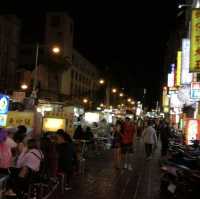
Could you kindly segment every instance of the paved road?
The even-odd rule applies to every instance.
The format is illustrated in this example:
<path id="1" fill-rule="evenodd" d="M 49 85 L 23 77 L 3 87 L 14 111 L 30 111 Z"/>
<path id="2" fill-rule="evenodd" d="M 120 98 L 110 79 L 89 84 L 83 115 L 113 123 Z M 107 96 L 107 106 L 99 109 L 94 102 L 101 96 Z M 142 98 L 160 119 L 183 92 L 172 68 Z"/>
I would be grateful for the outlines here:
<path id="1" fill-rule="evenodd" d="M 87 169 L 85 175 L 81 177 L 75 177 L 75 180 L 72 191 L 66 192 L 63 198 L 77 199 L 81 198 L 82 199 L 159 199 L 159 187 L 160 173 L 158 161 L 159 157 L 159 150 L 155 151 L 154 158 L 150 161 L 146 161 L 144 158 L 144 150 L 143 145 L 141 141 L 137 141 L 135 145 L 136 147 L 136 151 L 133 156 L 133 171 L 124 170 L 118 171 L 113 169 L 112 154 L 109 150 L 104 154 L 98 158 L 94 158 L 88 161 L 87 165 Z"/>

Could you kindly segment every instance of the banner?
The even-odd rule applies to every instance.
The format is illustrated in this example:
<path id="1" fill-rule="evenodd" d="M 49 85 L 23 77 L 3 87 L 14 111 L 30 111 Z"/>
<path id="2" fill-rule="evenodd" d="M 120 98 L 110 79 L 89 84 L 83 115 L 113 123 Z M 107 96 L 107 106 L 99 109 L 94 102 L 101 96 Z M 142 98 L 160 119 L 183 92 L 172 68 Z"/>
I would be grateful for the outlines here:
<path id="1" fill-rule="evenodd" d="M 192 81 L 192 73 L 189 73 L 190 57 L 190 40 L 188 39 L 183 39 L 182 42 L 182 60 L 181 64 L 182 62 L 181 71 L 181 84 L 190 84 Z"/>
<path id="2" fill-rule="evenodd" d="M 191 32 L 191 42 L 190 59 L 190 72 L 200 72 L 200 9 L 193 9 L 192 11 L 192 15 Z"/>
<path id="3" fill-rule="evenodd" d="M 18 112 L 12 111 L 8 113 L 7 118 L 7 127 L 16 127 L 20 125 L 23 125 L 27 127 L 32 128 L 34 127 L 34 113 L 32 112 Z"/>
<path id="4" fill-rule="evenodd" d="M 176 86 L 180 86 L 181 84 L 181 63 L 182 53 L 183 52 L 179 51 L 177 53 L 177 61 L 176 76 Z"/>

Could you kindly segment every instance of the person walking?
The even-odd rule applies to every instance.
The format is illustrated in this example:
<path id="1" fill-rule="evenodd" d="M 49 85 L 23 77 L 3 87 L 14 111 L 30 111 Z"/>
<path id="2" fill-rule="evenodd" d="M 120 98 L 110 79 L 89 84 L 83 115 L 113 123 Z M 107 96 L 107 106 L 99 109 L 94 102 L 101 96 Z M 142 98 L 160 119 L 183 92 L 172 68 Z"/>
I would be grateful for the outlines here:
<path id="1" fill-rule="evenodd" d="M 112 129 L 111 135 L 113 139 L 112 144 L 114 159 L 114 166 L 116 169 L 120 169 L 121 163 L 121 141 L 122 127 L 122 123 L 119 121 L 117 121 L 115 126 L 113 126 L 113 131 Z"/>
<path id="2" fill-rule="evenodd" d="M 170 128 L 169 123 L 165 121 L 161 129 L 160 139 L 161 141 L 161 156 L 164 157 L 168 154 L 167 153 L 169 145 L 169 139 L 171 135 L 171 131 Z"/>
<path id="3" fill-rule="evenodd" d="M 72 174 L 73 174 L 73 170 L 74 162 L 76 159 L 76 155 L 74 146 L 71 138 L 70 135 L 64 132 L 60 131 L 58 131 L 57 134 L 57 141 L 58 145 L 57 149 L 58 153 L 58 170 L 66 175 L 66 185 L 65 190 L 68 191 L 72 189 L 70 186 Z"/>
<path id="4" fill-rule="evenodd" d="M 123 124 L 123 128 L 121 136 L 122 140 L 122 160 L 123 168 L 131 171 L 132 169 L 131 157 L 131 153 L 133 153 L 133 143 L 134 135 L 136 131 L 136 128 L 130 120 L 131 119 L 127 117 L 125 120 L 125 123 Z"/>
<path id="5" fill-rule="evenodd" d="M 157 146 L 157 138 L 155 129 L 153 127 L 153 123 L 152 121 L 148 121 L 148 126 L 144 129 L 143 133 L 143 137 L 145 146 L 146 160 L 148 160 L 152 159 L 153 147 L 153 146 Z"/>

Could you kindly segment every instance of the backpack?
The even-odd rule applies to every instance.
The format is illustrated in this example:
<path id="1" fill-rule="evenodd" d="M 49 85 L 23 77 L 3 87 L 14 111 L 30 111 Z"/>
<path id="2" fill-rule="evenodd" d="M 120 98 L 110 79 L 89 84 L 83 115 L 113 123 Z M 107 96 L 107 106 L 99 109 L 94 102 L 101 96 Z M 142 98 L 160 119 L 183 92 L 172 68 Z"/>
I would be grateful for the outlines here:
<path id="1" fill-rule="evenodd" d="M 48 174 L 48 168 L 47 163 L 48 165 L 47 160 L 46 158 L 40 150 L 39 149 L 39 151 L 41 155 L 42 156 L 38 156 L 36 153 L 32 152 L 31 153 L 40 160 L 40 165 L 39 170 L 35 175 L 35 179 L 39 181 L 44 181 L 48 180 L 49 175 Z"/>

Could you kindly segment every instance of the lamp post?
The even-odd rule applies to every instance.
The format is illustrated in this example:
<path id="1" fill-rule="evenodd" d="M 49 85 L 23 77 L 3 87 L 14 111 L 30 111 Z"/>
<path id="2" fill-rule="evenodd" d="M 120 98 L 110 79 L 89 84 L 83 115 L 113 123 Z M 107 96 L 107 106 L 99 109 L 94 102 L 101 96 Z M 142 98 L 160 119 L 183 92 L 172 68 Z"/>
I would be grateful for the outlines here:
<path id="1" fill-rule="evenodd" d="M 38 77 L 38 67 L 39 63 L 38 62 L 39 54 L 39 50 L 41 45 L 38 43 L 36 43 L 36 47 L 35 62 L 35 66 L 34 75 L 33 84 L 33 88 L 31 96 L 35 99 L 37 98 L 37 91 L 36 87 L 37 89 Z M 60 52 L 60 48 L 58 46 L 54 46 L 51 50 L 52 50 L 52 53 L 57 54 L 61 53 Z M 42 46 L 44 46 L 43 44 Z"/>

